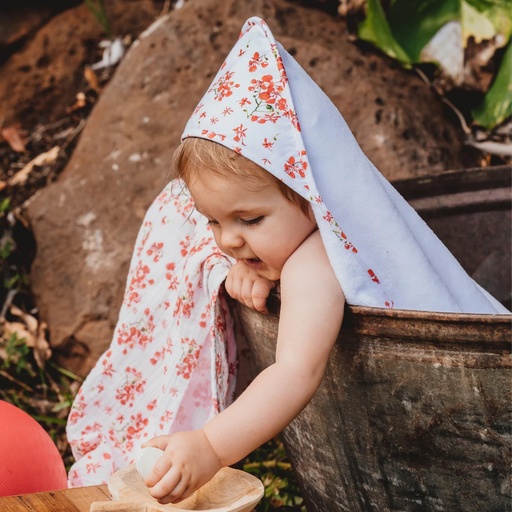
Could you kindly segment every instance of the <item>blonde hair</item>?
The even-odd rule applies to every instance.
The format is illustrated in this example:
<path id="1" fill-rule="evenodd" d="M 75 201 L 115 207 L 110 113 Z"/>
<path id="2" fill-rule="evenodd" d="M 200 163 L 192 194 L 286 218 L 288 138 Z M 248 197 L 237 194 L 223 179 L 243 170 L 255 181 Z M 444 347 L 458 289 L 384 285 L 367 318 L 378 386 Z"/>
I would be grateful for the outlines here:
<path id="1" fill-rule="evenodd" d="M 199 138 L 191 137 L 185 139 L 176 150 L 173 156 L 172 166 L 173 174 L 188 184 L 202 172 L 206 170 L 223 177 L 236 176 L 241 176 L 256 187 L 262 189 L 268 186 L 274 186 L 278 188 L 286 199 L 298 206 L 303 213 L 312 219 L 312 214 L 308 200 L 297 193 L 264 169 L 241 155 L 215 142 Z"/>

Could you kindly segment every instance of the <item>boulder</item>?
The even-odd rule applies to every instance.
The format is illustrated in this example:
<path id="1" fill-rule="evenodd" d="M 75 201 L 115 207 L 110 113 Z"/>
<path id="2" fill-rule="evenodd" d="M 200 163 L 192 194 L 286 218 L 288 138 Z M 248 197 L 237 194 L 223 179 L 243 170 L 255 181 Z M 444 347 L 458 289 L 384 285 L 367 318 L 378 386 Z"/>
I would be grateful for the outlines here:
<path id="1" fill-rule="evenodd" d="M 37 254 L 31 273 L 32 287 L 41 316 L 49 325 L 51 341 L 66 367 L 85 375 L 109 343 L 117 318 L 134 241 L 147 207 L 169 179 L 170 160 L 187 119 L 211 81 L 234 42 L 244 21 L 257 14 L 266 20 L 276 36 L 327 93 L 342 112 L 367 155 L 390 180 L 462 167 L 462 148 L 457 131 L 437 97 L 414 73 L 405 70 L 383 57 L 350 43 L 344 22 L 324 12 L 283 1 L 188 0 L 183 7 L 156 21 L 133 44 L 94 108 L 78 144 L 59 181 L 41 191 L 25 206 L 37 243 Z"/>

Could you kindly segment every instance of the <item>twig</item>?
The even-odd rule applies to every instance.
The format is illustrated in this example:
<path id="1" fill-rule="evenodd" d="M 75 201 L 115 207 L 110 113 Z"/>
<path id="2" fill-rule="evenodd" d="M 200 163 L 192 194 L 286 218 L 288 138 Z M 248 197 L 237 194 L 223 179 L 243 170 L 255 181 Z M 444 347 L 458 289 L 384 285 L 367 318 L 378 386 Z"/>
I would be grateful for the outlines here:
<path id="1" fill-rule="evenodd" d="M 0 321 L 4 320 L 7 310 L 10 306 L 14 298 L 18 291 L 19 290 L 17 290 L 13 288 L 8 291 L 8 292 L 1 311 L 0 314 Z"/>
<path id="2" fill-rule="evenodd" d="M 28 386 L 24 383 L 18 380 L 13 377 L 8 373 L 3 370 L 0 370 L 0 376 L 1 376 L 7 379 L 23 388 L 23 389 L 31 394 L 35 393 L 34 392 L 34 389 Z"/>
<path id="3" fill-rule="evenodd" d="M 83 382 L 84 379 L 78 375 L 66 369 L 56 365 L 55 363 L 51 362 L 47 363 L 57 371 L 62 374 L 69 378 L 78 382 Z"/>
<path id="4" fill-rule="evenodd" d="M 244 470 L 253 469 L 257 469 L 263 467 L 269 469 L 273 468 L 277 468 L 285 470 L 291 470 L 291 463 L 284 462 L 280 462 L 275 460 L 270 461 L 254 462 L 244 464 Z"/>
<path id="5" fill-rule="evenodd" d="M 512 145 L 509 143 L 501 143 L 489 140 L 485 141 L 479 142 L 470 137 L 463 143 L 476 148 L 483 152 L 488 153 L 499 156 L 507 157 L 512 158 Z"/>
<path id="6" fill-rule="evenodd" d="M 460 122 L 462 129 L 466 135 L 470 135 L 472 133 L 462 113 L 454 106 L 452 102 L 445 97 L 435 86 L 428 78 L 422 70 L 416 67 L 415 70 L 420 77 L 426 84 L 430 86 L 433 91 L 438 95 L 442 102 L 446 104 L 457 116 Z"/>
<path id="7" fill-rule="evenodd" d="M 58 128 L 63 125 L 69 122 L 69 118 L 65 117 L 55 122 L 44 125 L 37 126 L 33 133 L 28 137 L 27 141 L 29 142 L 34 140 L 36 141 L 40 140 L 43 134 L 50 130 Z"/>
<path id="8" fill-rule="evenodd" d="M 160 14 L 160 17 L 164 16 L 169 13 L 171 5 L 171 0 L 165 0 L 162 10 Z"/>
<path id="9" fill-rule="evenodd" d="M 67 148 L 86 125 L 87 121 L 86 119 L 82 119 L 79 123 L 72 131 L 66 139 L 61 148 L 61 151 L 65 151 Z"/>

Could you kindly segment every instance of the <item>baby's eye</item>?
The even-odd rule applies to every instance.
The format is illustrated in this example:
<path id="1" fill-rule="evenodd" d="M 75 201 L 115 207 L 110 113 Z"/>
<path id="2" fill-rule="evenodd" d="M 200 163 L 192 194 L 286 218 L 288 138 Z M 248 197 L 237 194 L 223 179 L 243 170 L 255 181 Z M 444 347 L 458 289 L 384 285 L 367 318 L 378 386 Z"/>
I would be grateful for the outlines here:
<path id="1" fill-rule="evenodd" d="M 217 221 L 213 219 L 208 219 L 208 224 L 211 226 L 216 225 L 214 226 L 218 225 L 218 221 Z"/>
<path id="2" fill-rule="evenodd" d="M 257 225 L 259 223 L 263 220 L 264 216 L 259 216 L 254 218 L 248 219 L 241 219 L 242 223 L 249 226 Z"/>

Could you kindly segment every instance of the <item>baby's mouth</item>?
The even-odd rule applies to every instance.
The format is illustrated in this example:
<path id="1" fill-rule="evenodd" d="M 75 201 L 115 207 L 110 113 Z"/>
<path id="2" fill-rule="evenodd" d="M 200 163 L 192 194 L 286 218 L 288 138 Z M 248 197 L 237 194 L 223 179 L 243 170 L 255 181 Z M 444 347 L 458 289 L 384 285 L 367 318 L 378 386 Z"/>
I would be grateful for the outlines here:
<path id="1" fill-rule="evenodd" d="M 260 259 L 258 258 L 249 258 L 244 260 L 247 265 L 253 268 L 258 269 L 260 268 L 262 263 Z"/>

